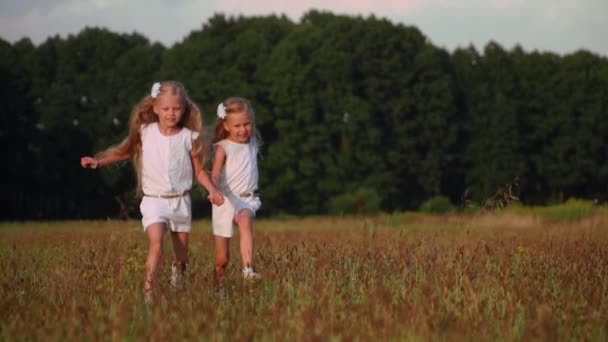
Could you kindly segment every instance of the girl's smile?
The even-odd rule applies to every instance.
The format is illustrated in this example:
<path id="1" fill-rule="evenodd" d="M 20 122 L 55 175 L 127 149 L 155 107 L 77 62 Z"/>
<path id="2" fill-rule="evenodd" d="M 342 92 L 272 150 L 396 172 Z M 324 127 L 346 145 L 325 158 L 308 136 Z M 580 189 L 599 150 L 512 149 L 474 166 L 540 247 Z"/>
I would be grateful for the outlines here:
<path id="1" fill-rule="evenodd" d="M 234 142 L 239 143 L 247 143 L 251 137 L 252 129 L 252 122 L 250 117 L 247 112 L 243 111 L 243 112 L 230 113 L 223 124 L 225 129 L 228 133 L 227 139 Z"/>

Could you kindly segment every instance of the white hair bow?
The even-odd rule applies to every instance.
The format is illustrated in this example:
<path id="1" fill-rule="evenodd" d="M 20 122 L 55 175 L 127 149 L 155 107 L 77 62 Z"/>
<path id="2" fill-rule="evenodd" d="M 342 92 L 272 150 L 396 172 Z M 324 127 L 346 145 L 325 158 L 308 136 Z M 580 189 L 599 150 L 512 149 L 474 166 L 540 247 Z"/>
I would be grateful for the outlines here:
<path id="1" fill-rule="evenodd" d="M 159 94 L 160 93 L 161 85 L 159 82 L 155 82 L 152 87 L 151 92 L 151 96 L 152 98 L 156 98 Z"/>
<path id="2" fill-rule="evenodd" d="M 223 103 L 220 103 L 217 108 L 217 116 L 221 119 L 225 119 L 226 115 L 226 109 Z"/>

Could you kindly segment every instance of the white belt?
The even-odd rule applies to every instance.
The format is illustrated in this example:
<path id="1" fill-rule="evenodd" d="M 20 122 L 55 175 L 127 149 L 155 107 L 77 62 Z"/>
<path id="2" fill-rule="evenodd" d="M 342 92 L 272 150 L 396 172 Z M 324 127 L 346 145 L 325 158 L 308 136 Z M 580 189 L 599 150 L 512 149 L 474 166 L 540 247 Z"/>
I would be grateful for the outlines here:
<path id="1" fill-rule="evenodd" d="M 189 190 L 187 190 L 181 193 L 173 193 L 153 194 L 148 194 L 144 193 L 144 196 L 149 197 L 157 198 L 168 199 L 182 197 L 188 194 L 189 194 Z"/>

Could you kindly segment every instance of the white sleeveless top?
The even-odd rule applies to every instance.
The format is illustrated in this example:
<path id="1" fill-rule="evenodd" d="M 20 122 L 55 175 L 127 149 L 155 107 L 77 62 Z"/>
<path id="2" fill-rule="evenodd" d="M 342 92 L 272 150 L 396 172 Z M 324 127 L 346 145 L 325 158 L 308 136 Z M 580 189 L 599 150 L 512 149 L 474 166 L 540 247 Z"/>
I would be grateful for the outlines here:
<path id="1" fill-rule="evenodd" d="M 219 188 L 224 194 L 238 196 L 244 193 L 253 193 L 258 190 L 258 172 L 257 161 L 258 147 L 254 138 L 251 138 L 249 143 L 244 144 L 238 143 L 225 139 L 216 143 L 216 145 L 220 145 L 224 149 L 226 157 L 224 165 L 221 171 Z"/>
<path id="2" fill-rule="evenodd" d="M 167 194 L 178 194 L 191 189 L 193 182 L 193 172 L 190 152 L 192 149 L 193 142 L 200 134 L 187 128 L 182 128 L 180 132 L 174 135 L 168 136 L 163 135 L 160 131 L 157 122 L 141 126 L 142 152 L 142 189 L 144 194 L 154 195 Z"/>

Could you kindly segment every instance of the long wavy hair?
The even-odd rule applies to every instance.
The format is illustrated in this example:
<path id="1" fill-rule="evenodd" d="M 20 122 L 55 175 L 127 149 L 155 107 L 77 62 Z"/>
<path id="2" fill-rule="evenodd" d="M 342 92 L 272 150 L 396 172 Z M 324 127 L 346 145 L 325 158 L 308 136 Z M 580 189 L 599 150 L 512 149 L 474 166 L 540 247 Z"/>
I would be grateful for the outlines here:
<path id="1" fill-rule="evenodd" d="M 225 107 L 226 113 L 226 117 L 232 113 L 237 113 L 246 112 L 249 116 L 251 120 L 254 140 L 258 147 L 261 147 L 263 143 L 260 133 L 255 123 L 255 113 L 249 100 L 241 97 L 230 97 L 222 102 Z M 227 138 L 229 134 L 229 132 L 225 130 L 224 125 L 225 119 L 218 117 L 215 124 L 213 142 L 214 144 Z"/>
<path id="2" fill-rule="evenodd" d="M 116 145 L 112 146 L 96 155 L 97 158 L 107 156 L 119 156 L 130 155 L 137 175 L 137 192 L 141 195 L 141 186 L 142 164 L 141 158 L 142 154 L 141 127 L 158 121 L 158 117 L 154 112 L 153 108 L 158 98 L 168 94 L 180 97 L 182 101 L 183 115 L 178 125 L 199 133 L 199 136 L 193 144 L 193 148 L 197 158 L 201 161 L 201 166 L 205 163 L 208 155 L 204 141 L 202 115 L 198 107 L 189 97 L 182 83 L 175 81 L 162 81 L 160 91 L 155 99 L 150 95 L 143 98 L 133 109 L 130 116 L 129 131 L 128 135 L 123 141 Z"/>

